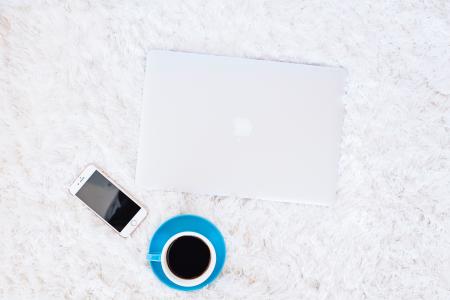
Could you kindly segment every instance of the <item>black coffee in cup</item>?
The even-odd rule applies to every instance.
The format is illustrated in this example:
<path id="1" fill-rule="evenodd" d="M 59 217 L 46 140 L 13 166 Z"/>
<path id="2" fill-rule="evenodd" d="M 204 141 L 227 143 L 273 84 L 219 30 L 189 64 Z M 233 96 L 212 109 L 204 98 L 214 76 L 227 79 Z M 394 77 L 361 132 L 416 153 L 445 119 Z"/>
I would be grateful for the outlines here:
<path id="1" fill-rule="evenodd" d="M 180 278 L 189 280 L 194 279 L 200 276 L 208 269 L 211 258 L 211 254 L 208 246 L 201 238 L 187 235 L 179 237 L 172 242 L 168 248 L 166 258 L 168 267 L 173 274 Z"/>

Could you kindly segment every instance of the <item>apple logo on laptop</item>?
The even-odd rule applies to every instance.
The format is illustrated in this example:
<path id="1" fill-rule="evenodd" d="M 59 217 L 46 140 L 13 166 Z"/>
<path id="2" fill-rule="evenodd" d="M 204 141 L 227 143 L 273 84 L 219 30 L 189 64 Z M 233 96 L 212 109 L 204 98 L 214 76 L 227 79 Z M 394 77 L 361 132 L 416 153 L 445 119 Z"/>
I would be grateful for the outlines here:
<path id="1" fill-rule="evenodd" d="M 246 118 L 238 117 L 237 117 L 233 119 L 233 131 L 235 136 L 240 137 L 246 137 L 251 135 L 253 130 L 253 126 L 250 120 Z"/>

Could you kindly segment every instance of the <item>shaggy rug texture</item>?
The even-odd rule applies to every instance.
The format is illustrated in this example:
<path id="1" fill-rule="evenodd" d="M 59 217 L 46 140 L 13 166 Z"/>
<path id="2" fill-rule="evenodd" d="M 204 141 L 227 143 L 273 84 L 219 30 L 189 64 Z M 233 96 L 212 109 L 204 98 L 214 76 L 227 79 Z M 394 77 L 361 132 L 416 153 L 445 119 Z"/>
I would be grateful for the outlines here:
<path id="1" fill-rule="evenodd" d="M 178 1 L 155 0 L 105 1 L 16 1 L 0 0 L 0 299 L 409 299 L 450 299 L 450 1 L 388 1 L 238 0 Z M 134 181 L 146 52 L 151 49 L 168 49 L 233 56 L 342 66 L 349 72 L 347 92 L 344 101 L 346 110 L 337 202 L 331 208 L 222 197 L 145 191 L 136 187 Z M 228 249 L 226 265 L 218 280 L 203 290 L 187 293 L 171 290 L 157 280 L 145 259 L 149 239 L 161 222 L 179 213 L 199 214 L 215 222 L 224 234 Z M 68 192 L 68 187 L 84 166 L 92 162 L 98 164 L 149 208 L 150 214 L 130 239 L 122 239 L 106 226 Z"/>

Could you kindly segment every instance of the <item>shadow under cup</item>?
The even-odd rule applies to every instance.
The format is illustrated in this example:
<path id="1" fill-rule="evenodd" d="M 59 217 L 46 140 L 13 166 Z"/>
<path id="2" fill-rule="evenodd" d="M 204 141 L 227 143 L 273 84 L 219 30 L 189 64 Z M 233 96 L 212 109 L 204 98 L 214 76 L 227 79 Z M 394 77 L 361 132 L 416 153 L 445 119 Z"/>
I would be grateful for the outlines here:
<path id="1" fill-rule="evenodd" d="M 196 279 L 203 275 L 208 269 L 211 263 L 211 251 L 207 244 L 199 237 L 191 235 L 183 235 L 176 238 L 168 247 L 165 259 L 168 268 L 175 276 L 181 279 L 188 280 Z"/>

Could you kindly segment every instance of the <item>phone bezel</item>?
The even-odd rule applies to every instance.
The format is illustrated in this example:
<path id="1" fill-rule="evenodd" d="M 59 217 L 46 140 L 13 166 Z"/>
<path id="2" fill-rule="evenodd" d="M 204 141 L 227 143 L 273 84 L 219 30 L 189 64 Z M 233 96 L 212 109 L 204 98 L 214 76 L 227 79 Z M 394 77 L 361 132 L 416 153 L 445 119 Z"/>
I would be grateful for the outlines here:
<path id="1" fill-rule="evenodd" d="M 103 171 L 95 165 L 91 164 L 86 167 L 77 178 L 70 187 L 69 191 L 72 195 L 78 199 L 91 211 L 98 217 L 107 225 L 117 233 L 124 238 L 130 236 L 133 231 L 134 231 L 147 215 L 147 212 L 143 205 L 141 204 L 124 189 L 113 180 Z M 96 170 L 101 174 L 114 185 L 139 206 L 140 210 L 136 214 L 120 232 L 112 226 L 102 217 L 76 195 L 76 194 L 83 186 L 87 181 L 94 173 Z"/>

